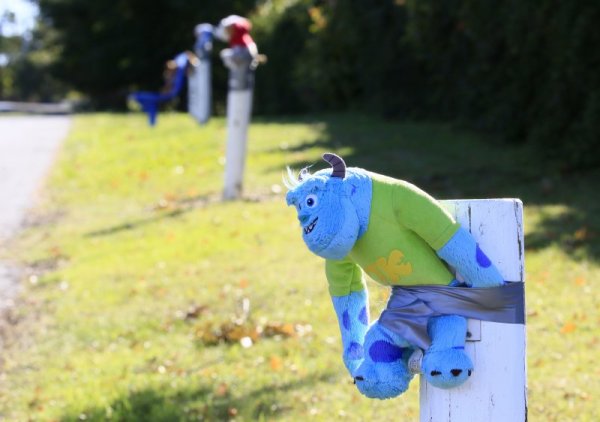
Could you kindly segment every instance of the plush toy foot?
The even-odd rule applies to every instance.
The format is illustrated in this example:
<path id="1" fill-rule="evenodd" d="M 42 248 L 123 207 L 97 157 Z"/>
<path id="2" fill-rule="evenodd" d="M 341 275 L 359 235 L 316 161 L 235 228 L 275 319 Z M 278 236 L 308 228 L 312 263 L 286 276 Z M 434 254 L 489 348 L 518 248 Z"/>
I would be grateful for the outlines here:
<path id="1" fill-rule="evenodd" d="M 395 397 L 406 391 L 413 375 L 408 372 L 407 360 L 412 351 L 402 338 L 394 338 L 393 334 L 382 327 L 376 322 L 368 331 L 365 338 L 365 354 L 363 362 L 355 373 L 355 383 L 359 391 L 368 398 L 386 399 Z"/>
<path id="2" fill-rule="evenodd" d="M 470 359 L 462 347 L 458 347 L 444 350 L 429 351 L 424 355 L 422 366 L 423 373 L 427 381 L 432 385 L 439 388 L 447 389 L 456 387 L 468 380 L 472 373 L 473 365 Z"/>

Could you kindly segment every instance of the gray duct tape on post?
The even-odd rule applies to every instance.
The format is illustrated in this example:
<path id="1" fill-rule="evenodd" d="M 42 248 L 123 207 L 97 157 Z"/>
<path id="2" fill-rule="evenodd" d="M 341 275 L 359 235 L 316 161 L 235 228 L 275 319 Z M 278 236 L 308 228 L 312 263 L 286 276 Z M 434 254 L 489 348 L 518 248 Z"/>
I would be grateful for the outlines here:
<path id="1" fill-rule="evenodd" d="M 383 326 L 400 335 L 409 342 L 425 350 L 429 347 L 431 341 L 427 332 L 427 323 L 430 317 L 446 315 L 455 315 L 487 321 L 516 324 L 525 324 L 524 305 L 524 283 L 518 282 L 512 282 L 501 286 L 486 288 L 453 287 L 432 285 L 420 286 L 394 286 L 387 307 L 382 313 L 379 320 Z"/>

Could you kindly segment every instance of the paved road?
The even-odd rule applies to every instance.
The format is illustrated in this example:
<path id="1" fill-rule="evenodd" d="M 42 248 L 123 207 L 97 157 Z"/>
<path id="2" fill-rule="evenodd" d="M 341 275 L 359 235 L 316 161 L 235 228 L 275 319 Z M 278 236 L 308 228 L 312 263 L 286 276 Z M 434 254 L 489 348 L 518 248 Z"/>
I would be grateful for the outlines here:
<path id="1" fill-rule="evenodd" d="M 5 252 L 7 240 L 16 233 L 23 221 L 25 213 L 33 205 L 37 191 L 51 165 L 56 152 L 62 140 L 66 137 L 70 124 L 70 118 L 65 116 L 0 116 L 0 251 Z M 8 264 L 0 262 L 0 309 L 9 305 L 17 290 L 15 279 L 16 269 Z"/>

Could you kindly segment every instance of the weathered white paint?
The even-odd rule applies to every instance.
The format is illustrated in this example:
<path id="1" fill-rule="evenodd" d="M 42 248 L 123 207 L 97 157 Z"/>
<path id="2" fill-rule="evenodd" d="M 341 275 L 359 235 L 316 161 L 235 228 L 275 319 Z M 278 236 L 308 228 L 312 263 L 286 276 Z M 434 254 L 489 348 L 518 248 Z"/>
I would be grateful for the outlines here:
<path id="1" fill-rule="evenodd" d="M 227 134 L 225 176 L 223 199 L 228 200 L 236 199 L 241 196 L 243 183 L 243 175 L 245 163 L 248 125 L 250 120 L 252 104 L 252 89 L 242 90 L 236 90 L 230 89 L 228 94 L 227 105 Z"/>
<path id="2" fill-rule="evenodd" d="M 437 422 L 521 422 L 527 420 L 526 357 L 526 334 L 524 325 L 496 323 L 481 321 L 469 321 L 469 330 L 473 331 L 480 324 L 480 340 L 467 342 L 466 349 L 473 361 L 475 369 L 471 378 L 460 387 L 449 390 L 438 389 L 430 385 L 421 376 L 420 391 L 420 422 Z M 491 199 L 487 200 L 467 200 L 441 201 L 462 225 L 470 231 L 486 253 L 498 268 L 505 280 L 524 282 L 524 257 L 523 216 L 522 202 L 517 199 Z"/>

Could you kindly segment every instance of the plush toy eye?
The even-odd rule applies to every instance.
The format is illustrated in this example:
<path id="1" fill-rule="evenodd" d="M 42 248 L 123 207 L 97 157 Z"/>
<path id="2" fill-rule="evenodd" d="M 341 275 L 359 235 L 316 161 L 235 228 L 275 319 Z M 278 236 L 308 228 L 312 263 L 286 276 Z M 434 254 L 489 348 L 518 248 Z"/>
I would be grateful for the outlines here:
<path id="1" fill-rule="evenodd" d="M 311 194 L 307 196 L 305 202 L 308 207 L 311 208 L 316 206 L 318 202 L 317 196 L 313 194 Z"/>

